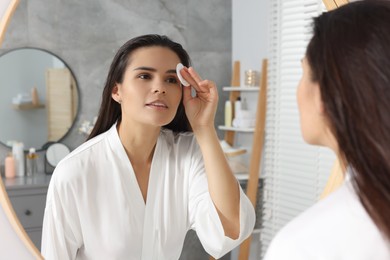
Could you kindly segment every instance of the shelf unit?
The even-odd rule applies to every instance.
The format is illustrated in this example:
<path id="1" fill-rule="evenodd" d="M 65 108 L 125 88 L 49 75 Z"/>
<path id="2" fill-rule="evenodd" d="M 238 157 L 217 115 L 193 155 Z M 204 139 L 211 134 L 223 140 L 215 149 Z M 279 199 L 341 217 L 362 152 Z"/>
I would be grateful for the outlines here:
<path id="1" fill-rule="evenodd" d="M 257 194 L 259 182 L 260 174 L 259 175 L 260 170 L 261 160 L 263 152 L 264 143 L 266 118 L 267 100 L 267 90 L 268 68 L 268 61 L 269 60 L 265 59 L 262 61 L 260 89 L 257 103 L 256 116 L 255 130 L 253 134 L 252 150 L 251 155 L 249 173 L 249 177 L 247 187 L 247 195 L 254 207 L 256 207 L 257 201 Z M 249 258 L 251 238 L 251 236 L 240 245 L 239 256 L 239 260 L 245 260 Z"/>
<path id="2" fill-rule="evenodd" d="M 257 102 L 255 126 L 253 129 L 219 126 L 218 128 L 225 131 L 225 136 L 224 140 L 231 146 L 233 147 L 235 134 L 237 132 L 244 132 L 253 133 L 252 150 L 250 156 L 250 160 L 249 171 L 235 174 L 236 178 L 241 182 L 247 180 L 246 193 L 253 206 L 256 208 L 257 203 L 259 179 L 260 178 L 259 174 L 264 142 L 265 126 L 267 94 L 267 74 L 268 62 L 266 58 L 262 62 L 262 74 L 260 85 L 259 87 L 240 87 L 240 62 L 236 61 L 234 62 L 231 86 L 223 87 L 223 91 L 230 91 L 229 99 L 233 105 L 234 101 L 239 97 L 241 92 L 246 91 L 258 91 L 259 93 Z M 239 260 L 245 260 L 249 259 L 251 240 L 251 236 L 242 242 L 239 248 Z M 252 232 L 252 234 L 257 234 L 261 231 L 257 229 Z M 210 256 L 210 260 L 215 259 Z M 234 117 L 234 108 L 233 110 L 233 119 Z"/>
<path id="3" fill-rule="evenodd" d="M 256 130 L 253 128 L 244 128 L 232 127 L 222 126 L 218 126 L 218 129 L 226 131 L 241 132 L 252 133 Z"/>
<path id="4" fill-rule="evenodd" d="M 240 86 L 240 61 L 235 61 L 233 68 L 233 74 L 231 82 L 231 86 L 226 86 L 222 87 L 222 91 L 230 92 L 229 97 L 230 102 L 235 105 L 235 100 L 242 95 L 242 92 L 259 92 L 261 87 L 249 86 Z M 231 146 L 234 147 L 235 134 L 240 132 L 245 133 L 253 134 L 255 132 L 255 128 L 245 128 L 229 126 L 221 125 L 217 127 L 220 130 L 225 131 L 225 136 L 224 140 Z M 250 174 L 235 173 L 237 179 L 244 180 L 248 180 Z M 245 154 L 241 153 L 233 154 L 225 153 L 228 158 L 238 155 Z M 234 119 L 235 109 L 233 106 L 233 111 L 232 115 Z M 246 152 L 246 148 L 235 148 L 242 150 Z"/>
<path id="5" fill-rule="evenodd" d="M 260 89 L 260 87 L 248 87 L 232 86 L 226 86 L 221 89 L 224 91 L 231 91 L 246 92 L 250 92 L 259 91 Z"/>
<path id="6" fill-rule="evenodd" d="M 234 147 L 235 143 L 234 140 L 237 133 L 245 133 L 252 134 L 255 132 L 255 128 L 249 128 L 220 125 L 218 128 L 220 130 L 225 131 L 225 141 L 233 148 L 242 152 L 237 153 L 233 153 L 224 150 L 226 156 L 230 161 L 234 157 L 247 153 L 247 148 L 243 147 Z M 259 92 L 260 87 L 253 87 L 229 86 L 222 87 L 222 91 L 230 92 L 229 98 L 234 105 L 233 100 L 242 95 L 242 92 Z M 246 167 L 245 173 L 241 172 L 237 172 L 233 169 L 237 168 L 231 165 L 232 169 L 237 180 L 242 181 L 247 181 L 249 178 L 249 172 L 248 174 L 249 169 Z M 239 77 L 235 79 L 233 75 L 232 84 L 239 84 L 240 81 Z M 235 65 L 234 70 L 239 70 L 239 65 Z M 233 118 L 235 109 L 233 104 Z"/>
<path id="7" fill-rule="evenodd" d="M 248 91 L 257 91 L 259 92 L 256 111 L 256 121 L 254 129 L 237 128 L 233 127 L 220 126 L 219 130 L 225 130 L 225 141 L 232 146 L 234 145 L 235 132 L 248 132 L 253 134 L 252 150 L 250 156 L 249 174 L 236 174 L 236 178 L 248 178 L 246 193 L 255 208 L 256 207 L 257 201 L 257 194 L 259 182 L 259 172 L 263 150 L 265 130 L 266 109 L 267 95 L 267 74 L 268 62 L 266 58 L 262 62 L 262 74 L 260 85 L 259 87 L 240 87 L 240 65 L 239 61 L 235 61 L 233 69 L 233 75 L 231 85 L 233 86 L 223 87 L 223 91 L 230 91 L 229 99 L 233 105 L 236 99 L 237 99 L 241 92 Z M 240 245 L 239 254 L 239 260 L 248 260 L 250 251 L 251 236 Z M 233 112 L 233 118 L 234 116 L 234 110 Z M 259 232 L 257 229 L 255 232 Z"/>
<path id="8" fill-rule="evenodd" d="M 45 108 L 45 105 L 43 104 L 24 103 L 22 104 L 13 104 L 12 107 L 17 110 L 27 110 L 40 109 Z"/>

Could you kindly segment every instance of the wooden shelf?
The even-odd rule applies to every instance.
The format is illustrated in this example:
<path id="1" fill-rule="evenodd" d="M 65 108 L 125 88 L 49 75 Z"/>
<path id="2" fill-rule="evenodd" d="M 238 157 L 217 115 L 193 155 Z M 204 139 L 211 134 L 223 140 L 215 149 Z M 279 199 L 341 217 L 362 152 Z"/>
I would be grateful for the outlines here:
<path id="1" fill-rule="evenodd" d="M 242 148 L 231 148 L 233 149 L 225 150 L 224 149 L 224 154 L 229 157 L 232 157 L 244 154 L 248 151 L 247 150 Z"/>
<path id="2" fill-rule="evenodd" d="M 220 143 L 222 149 L 225 155 L 229 157 L 232 157 L 244 154 L 248 151 L 244 148 L 238 148 L 230 146 L 225 140 L 221 140 Z"/>
<path id="3" fill-rule="evenodd" d="M 241 181 L 248 180 L 249 178 L 249 173 L 234 173 L 234 177 L 235 176 L 237 180 Z"/>
<path id="4" fill-rule="evenodd" d="M 239 87 L 235 86 L 226 86 L 222 88 L 224 92 L 225 91 L 239 91 L 243 92 L 258 91 L 260 90 L 260 87 L 243 87 L 237 86 Z"/>
<path id="5" fill-rule="evenodd" d="M 218 126 L 218 129 L 226 131 L 230 131 L 241 132 L 253 133 L 254 132 L 254 128 L 242 128 L 232 127 L 222 126 Z"/>
<path id="6" fill-rule="evenodd" d="M 260 234 L 261 230 L 259 227 L 258 229 L 254 229 L 252 233 L 253 234 Z"/>
<path id="7" fill-rule="evenodd" d="M 45 108 L 45 106 L 46 105 L 42 104 L 35 105 L 31 103 L 25 103 L 23 104 L 13 104 L 12 107 L 17 110 L 29 110 Z"/>

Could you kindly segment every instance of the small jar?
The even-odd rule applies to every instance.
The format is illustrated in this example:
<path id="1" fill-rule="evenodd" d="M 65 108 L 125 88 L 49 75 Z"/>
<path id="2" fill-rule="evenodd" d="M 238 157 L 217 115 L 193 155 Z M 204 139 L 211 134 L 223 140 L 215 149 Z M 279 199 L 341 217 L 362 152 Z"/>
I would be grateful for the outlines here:
<path id="1" fill-rule="evenodd" d="M 257 86 L 259 83 L 259 72 L 255 70 L 246 70 L 245 73 L 245 86 Z"/>

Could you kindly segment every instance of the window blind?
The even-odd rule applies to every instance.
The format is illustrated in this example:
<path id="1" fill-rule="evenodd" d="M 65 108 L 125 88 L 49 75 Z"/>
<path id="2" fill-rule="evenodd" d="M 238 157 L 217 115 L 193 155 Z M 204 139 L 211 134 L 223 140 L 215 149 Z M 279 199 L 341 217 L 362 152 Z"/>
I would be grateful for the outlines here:
<path id="1" fill-rule="evenodd" d="M 309 145 L 304 142 L 301 135 L 298 109 L 296 99 L 296 91 L 302 72 L 300 61 L 304 56 L 307 44 L 311 36 L 311 29 L 312 17 L 316 16 L 326 10 L 321 0 L 270 0 L 270 29 L 268 97 L 263 176 L 264 180 L 264 197 L 261 236 L 261 255 L 264 256 L 268 246 L 275 234 L 289 221 L 316 202 L 321 194 L 330 173 L 335 157 L 330 149 Z"/>

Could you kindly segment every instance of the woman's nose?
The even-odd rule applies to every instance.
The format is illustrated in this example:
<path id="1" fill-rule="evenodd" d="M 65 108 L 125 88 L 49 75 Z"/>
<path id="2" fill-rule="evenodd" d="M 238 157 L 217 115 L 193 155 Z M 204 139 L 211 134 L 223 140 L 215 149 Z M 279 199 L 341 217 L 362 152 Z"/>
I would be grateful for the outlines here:
<path id="1" fill-rule="evenodd" d="M 155 83 L 153 87 L 153 93 L 166 94 L 166 89 L 165 82 L 164 82 L 159 81 Z"/>
<path id="2" fill-rule="evenodd" d="M 154 92 L 155 93 L 159 93 L 164 94 L 167 92 L 164 90 L 155 89 Z"/>

